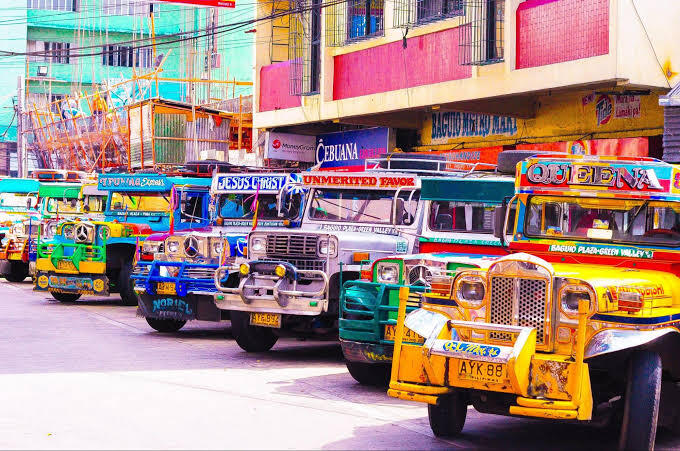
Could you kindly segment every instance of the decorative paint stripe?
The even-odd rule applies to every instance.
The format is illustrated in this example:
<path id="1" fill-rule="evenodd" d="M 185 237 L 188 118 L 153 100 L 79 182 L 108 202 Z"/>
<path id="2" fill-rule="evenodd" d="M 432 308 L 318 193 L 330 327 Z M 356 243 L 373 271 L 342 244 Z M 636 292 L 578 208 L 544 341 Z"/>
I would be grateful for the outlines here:
<path id="1" fill-rule="evenodd" d="M 606 314 L 595 314 L 591 319 L 595 321 L 603 321 L 620 323 L 625 324 L 633 324 L 656 325 L 676 321 L 680 321 L 680 313 L 679 313 L 657 317 L 628 317 Z"/>

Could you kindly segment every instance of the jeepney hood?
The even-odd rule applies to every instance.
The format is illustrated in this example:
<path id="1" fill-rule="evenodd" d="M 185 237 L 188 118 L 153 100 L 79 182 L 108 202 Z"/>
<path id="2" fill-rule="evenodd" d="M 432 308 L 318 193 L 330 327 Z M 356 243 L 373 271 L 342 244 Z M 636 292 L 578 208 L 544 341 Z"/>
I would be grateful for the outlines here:
<path id="1" fill-rule="evenodd" d="M 343 253 L 364 252 L 369 252 L 371 260 L 389 255 L 405 253 L 413 248 L 409 245 L 409 240 L 399 235 L 399 231 L 393 227 L 387 226 L 383 227 L 367 226 L 365 230 L 361 229 L 355 230 L 323 230 L 303 231 L 308 235 L 315 234 L 319 236 L 330 236 L 335 237 L 338 241 L 338 251 L 341 256 Z M 411 229 L 410 232 L 414 233 L 416 229 Z M 378 252 L 374 256 L 373 252 Z"/>

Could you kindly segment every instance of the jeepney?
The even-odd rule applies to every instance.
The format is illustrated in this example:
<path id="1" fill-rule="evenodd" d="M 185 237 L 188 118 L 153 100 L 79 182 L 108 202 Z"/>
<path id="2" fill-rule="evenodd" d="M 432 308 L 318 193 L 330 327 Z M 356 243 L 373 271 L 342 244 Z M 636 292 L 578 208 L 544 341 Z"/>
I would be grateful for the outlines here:
<path id="1" fill-rule="evenodd" d="M 155 174 L 106 174 L 98 177 L 98 189 L 107 192 L 108 196 L 103 221 L 66 221 L 59 224 L 54 239 L 39 243 L 34 290 L 49 291 L 55 299 L 64 302 L 72 302 L 84 294 L 107 296 L 112 292 L 119 292 L 123 305 L 138 305 L 131 278 L 133 262 L 144 239 L 154 231 L 189 228 L 208 223 L 200 211 L 208 211 L 210 178 L 174 177 Z"/>
<path id="2" fill-rule="evenodd" d="M 399 287 L 409 285 L 413 299 L 406 310 L 411 311 L 418 306 L 418 294 L 430 289 L 432 281 L 432 267 L 452 271 L 460 267 L 477 267 L 489 256 L 507 255 L 508 251 L 493 234 L 494 212 L 496 208 L 511 199 L 514 194 L 514 178 L 491 172 L 474 171 L 453 173 L 447 177 L 422 177 L 420 200 L 424 202 L 425 215 L 421 234 L 418 238 L 419 254 L 390 256 L 373 262 L 366 279 L 346 282 L 340 296 L 339 337 L 348 371 L 359 383 L 373 385 L 388 385 L 395 330 Z M 421 338 L 410 334 L 404 339 L 417 341 Z"/>
<path id="3" fill-rule="evenodd" d="M 146 240 L 143 246 L 142 257 L 138 262 L 132 277 L 135 282 L 135 290 L 139 296 L 139 315 L 144 316 L 147 322 L 153 329 L 163 332 L 174 332 L 180 330 L 188 321 L 197 320 L 218 322 L 227 319 L 230 312 L 216 308 L 213 298 L 215 291 L 214 274 L 219 265 L 234 264 L 236 259 L 245 257 L 247 233 L 255 229 L 262 232 L 293 229 L 300 227 L 301 212 L 304 206 L 304 190 L 299 187 L 300 175 L 295 173 L 248 173 L 244 174 L 216 174 L 213 179 L 211 193 L 212 225 L 201 229 L 184 231 L 167 235 L 161 240 Z M 153 255 L 153 261 L 143 261 L 147 255 Z"/>
<path id="4" fill-rule="evenodd" d="M 232 332 L 237 343 L 246 351 L 257 352 L 269 350 L 283 333 L 299 336 L 337 336 L 340 287 L 344 281 L 358 279 L 366 262 L 390 255 L 411 253 L 421 231 L 423 211 L 420 195 L 420 177 L 414 173 L 398 171 L 371 171 L 352 173 L 332 173 L 320 171 L 302 173 L 302 185 L 309 193 L 300 231 L 250 232 L 248 239 L 248 260 L 237 267 L 230 265 L 221 266 L 215 273 L 215 283 L 220 292 L 215 294 L 215 303 L 218 308 L 231 311 Z M 240 279 L 234 287 L 224 283 L 224 275 L 238 271 Z"/>
<path id="5" fill-rule="evenodd" d="M 405 316 L 408 288 L 401 289 L 389 396 L 427 403 L 430 425 L 436 436 L 454 436 L 463 430 L 468 404 L 480 412 L 580 422 L 621 420 L 620 447 L 627 449 L 651 449 L 658 424 L 678 430 L 680 416 L 677 407 L 680 360 L 675 356 L 680 348 L 680 169 L 657 160 L 607 157 L 548 157 L 526 159 L 517 166 L 516 193 L 509 205 L 517 210 L 513 220 L 509 213 L 495 225 L 495 235 L 507 240 L 512 254 L 501 257 L 482 268 L 461 269 L 453 274 L 439 273 L 431 291 L 422 296 L 422 307 Z M 407 334 L 416 334 L 424 338 L 423 344 L 406 342 Z M 498 219 L 511 209 L 499 206 Z"/>

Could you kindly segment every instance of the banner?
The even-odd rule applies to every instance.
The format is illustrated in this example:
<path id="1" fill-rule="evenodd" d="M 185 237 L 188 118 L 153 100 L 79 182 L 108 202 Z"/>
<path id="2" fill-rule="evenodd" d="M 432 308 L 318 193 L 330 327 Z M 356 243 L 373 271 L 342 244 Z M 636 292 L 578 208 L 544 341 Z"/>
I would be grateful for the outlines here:
<path id="1" fill-rule="evenodd" d="M 388 153 L 390 136 L 390 129 L 385 127 L 330 133 L 317 136 L 316 145 L 316 160 L 320 170 L 357 171 L 364 171 L 365 160 L 371 158 L 377 158 Z"/>
<path id="2" fill-rule="evenodd" d="M 159 2 L 170 3 L 180 3 L 189 4 L 197 6 L 212 7 L 220 7 L 235 8 L 235 0 L 155 0 Z"/>
<path id="3" fill-rule="evenodd" d="M 265 149 L 264 158 L 282 160 L 306 162 L 315 162 L 316 137 L 304 135 L 273 132 L 267 132 L 265 139 Z"/>

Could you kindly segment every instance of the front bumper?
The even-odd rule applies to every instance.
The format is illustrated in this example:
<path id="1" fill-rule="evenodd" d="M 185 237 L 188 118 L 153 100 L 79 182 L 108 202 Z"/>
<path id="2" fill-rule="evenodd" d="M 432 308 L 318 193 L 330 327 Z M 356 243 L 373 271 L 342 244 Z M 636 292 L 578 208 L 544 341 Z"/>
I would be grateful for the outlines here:
<path id="1" fill-rule="evenodd" d="M 328 311 L 328 297 L 329 279 L 325 272 L 320 270 L 298 270 L 289 263 L 282 261 L 254 261 L 249 263 L 251 270 L 246 276 L 242 276 L 238 287 L 234 288 L 225 287 L 222 282 L 227 274 L 238 271 L 238 266 L 220 266 L 215 273 L 214 282 L 219 292 L 215 294 L 215 304 L 219 309 L 310 316 L 316 316 Z M 287 267 L 287 273 L 283 278 L 274 274 L 275 268 L 280 265 Z"/>
<path id="2" fill-rule="evenodd" d="M 169 295 L 152 295 L 145 293 L 139 293 L 139 307 L 136 315 L 148 318 L 163 319 L 171 319 L 181 321 L 186 321 L 197 320 L 219 322 L 222 318 L 222 312 L 214 304 L 212 296 L 193 294 L 189 294 L 182 297 Z"/>
<path id="3" fill-rule="evenodd" d="M 219 265 L 207 263 L 195 263 L 184 261 L 163 261 L 155 260 L 151 262 L 138 261 L 132 277 L 135 283 L 135 291 L 139 293 L 154 296 L 158 295 L 157 288 L 160 284 L 170 284 L 174 286 L 174 293 L 160 293 L 181 297 L 192 294 L 211 296 L 217 291 L 213 276 Z"/>
<path id="4" fill-rule="evenodd" d="M 68 274 L 52 272 L 38 271 L 35 277 L 34 291 L 45 291 L 62 293 L 83 294 L 102 296 L 109 296 L 109 280 L 106 275 L 96 274 Z"/>
<path id="5" fill-rule="evenodd" d="M 586 327 L 587 305 L 581 310 L 574 356 L 542 353 L 536 353 L 536 329 L 527 327 L 510 326 L 471 321 L 447 320 L 443 315 L 427 310 L 415 311 L 404 323 L 405 307 L 400 306 L 389 395 L 401 399 L 437 404 L 440 397 L 461 389 L 470 389 L 482 392 L 497 392 L 517 395 L 516 405 L 510 405 L 506 414 L 515 415 L 570 420 L 591 420 L 593 403 L 588 366 L 584 361 L 584 348 Z M 427 337 L 424 345 L 418 346 L 401 343 L 405 324 L 416 331 L 426 324 L 433 330 Z M 515 338 L 513 346 L 487 344 L 489 335 L 494 334 L 512 334 Z M 474 342 L 464 339 L 470 337 L 473 332 L 487 337 L 479 342 Z M 433 327 L 434 320 L 442 321 Z"/>

